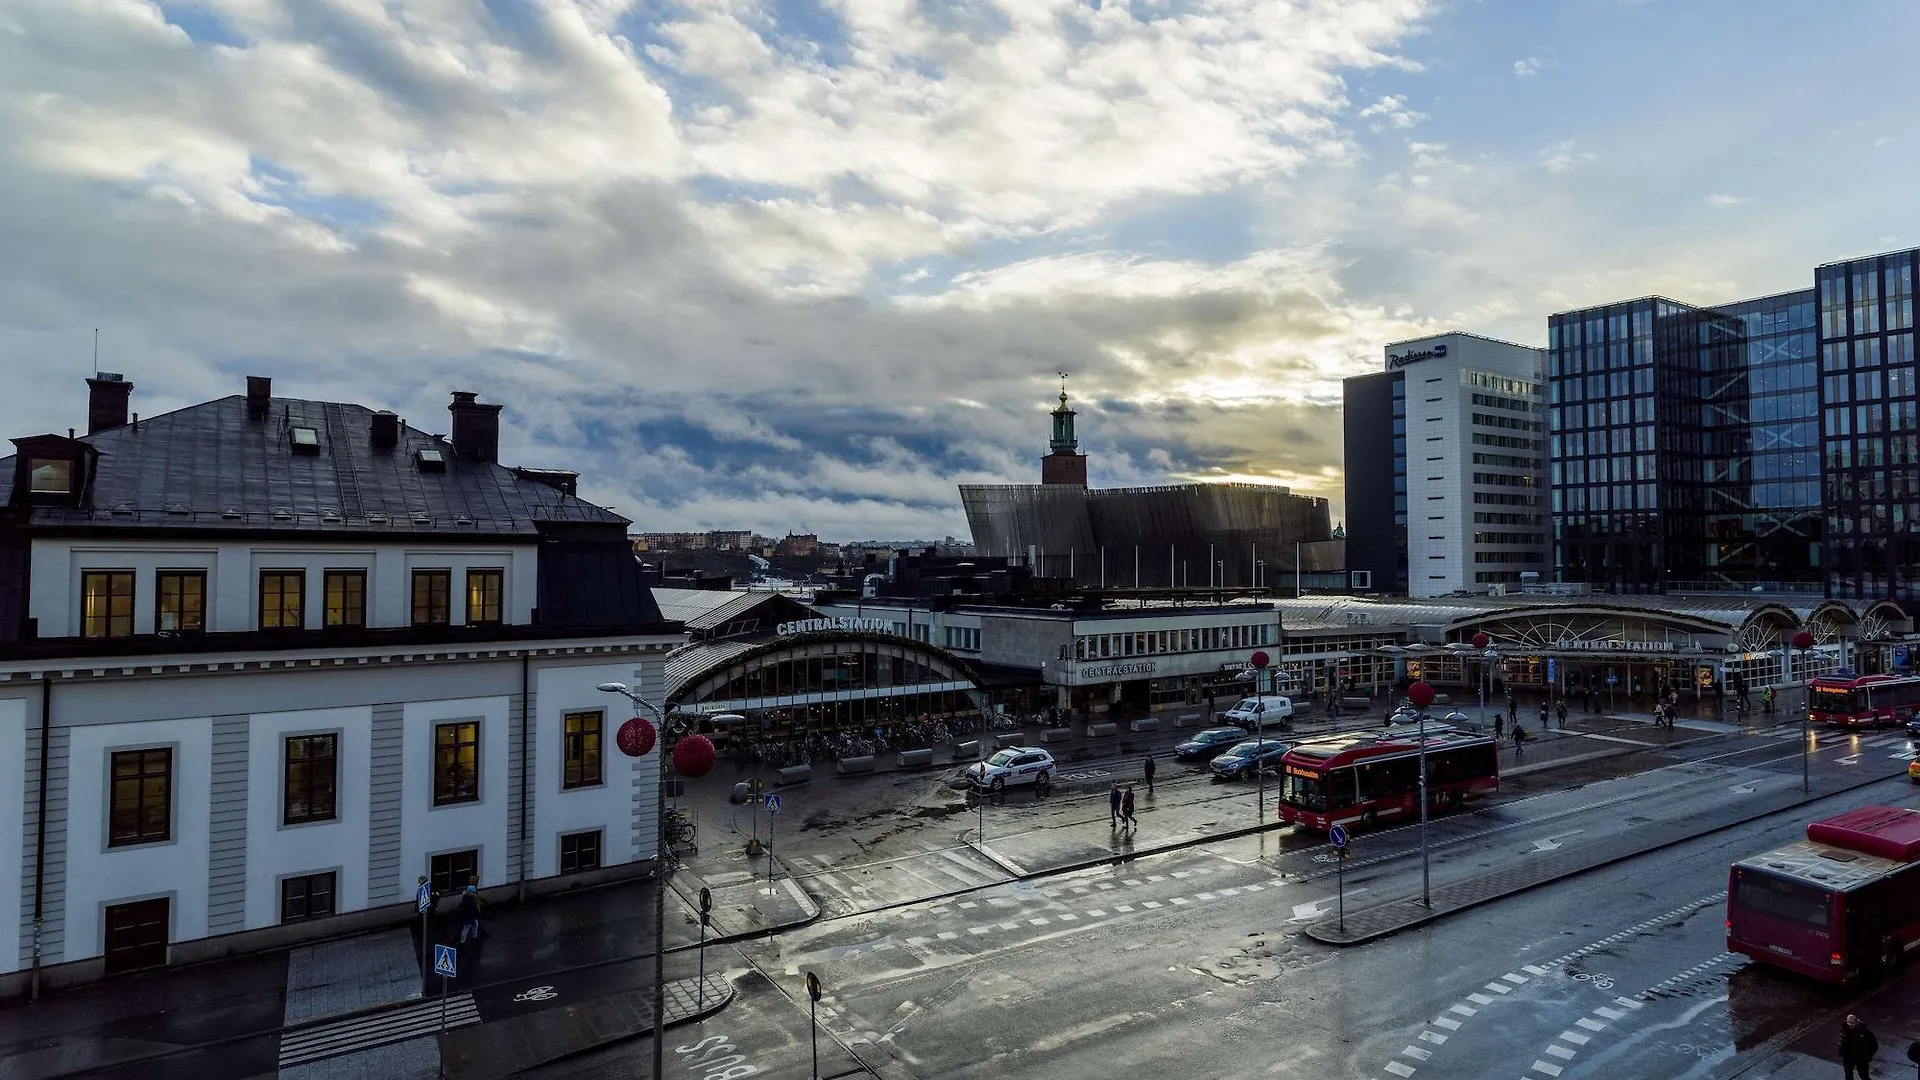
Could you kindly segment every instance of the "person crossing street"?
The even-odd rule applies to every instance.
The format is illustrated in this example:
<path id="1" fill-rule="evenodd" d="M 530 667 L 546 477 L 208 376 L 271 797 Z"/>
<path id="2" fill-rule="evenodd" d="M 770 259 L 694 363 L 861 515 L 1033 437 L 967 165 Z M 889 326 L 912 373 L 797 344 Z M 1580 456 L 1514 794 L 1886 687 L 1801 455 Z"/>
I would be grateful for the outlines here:
<path id="1" fill-rule="evenodd" d="M 1848 1014 L 1843 1023 L 1838 1048 L 1845 1075 L 1843 1080 L 1871 1080 L 1870 1068 L 1878 1048 L 1876 1035 L 1854 1014 Z"/>
<path id="2" fill-rule="evenodd" d="M 1118 783 L 1110 786 L 1110 828 L 1118 828 L 1121 819 L 1122 793 Z"/>
<path id="3" fill-rule="evenodd" d="M 1147 794 L 1151 797 L 1154 793 L 1154 783 L 1156 768 L 1155 758 L 1149 754 L 1145 759 L 1143 768 L 1145 783 L 1147 787 Z"/>
<path id="4" fill-rule="evenodd" d="M 1125 789 L 1122 799 L 1120 816 L 1127 830 L 1131 831 L 1137 828 L 1137 821 L 1135 817 L 1135 799 L 1133 787 L 1129 785 Z"/>

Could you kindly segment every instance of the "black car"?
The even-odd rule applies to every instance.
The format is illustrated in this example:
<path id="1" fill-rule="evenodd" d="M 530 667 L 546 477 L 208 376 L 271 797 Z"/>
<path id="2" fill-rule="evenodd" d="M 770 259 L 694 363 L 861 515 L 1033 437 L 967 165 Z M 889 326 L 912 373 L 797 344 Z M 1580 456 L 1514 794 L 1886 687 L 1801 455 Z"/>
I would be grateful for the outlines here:
<path id="1" fill-rule="evenodd" d="M 1281 758 L 1290 749 L 1292 744 L 1269 739 L 1265 740 L 1245 740 L 1211 760 L 1210 767 L 1215 780 L 1243 779 L 1260 771 L 1271 772 L 1278 769 Z"/>
<path id="2" fill-rule="evenodd" d="M 1204 761 L 1212 758 L 1238 743 L 1246 739 L 1246 731 L 1236 726 L 1201 730 L 1191 738 L 1176 745 L 1174 749 L 1175 758 L 1185 760 Z"/>
<path id="3" fill-rule="evenodd" d="M 1905 725 L 1906 731 L 1910 738 L 1916 742 L 1920 742 L 1920 714 L 1916 714 L 1915 716 L 1907 721 Z"/>

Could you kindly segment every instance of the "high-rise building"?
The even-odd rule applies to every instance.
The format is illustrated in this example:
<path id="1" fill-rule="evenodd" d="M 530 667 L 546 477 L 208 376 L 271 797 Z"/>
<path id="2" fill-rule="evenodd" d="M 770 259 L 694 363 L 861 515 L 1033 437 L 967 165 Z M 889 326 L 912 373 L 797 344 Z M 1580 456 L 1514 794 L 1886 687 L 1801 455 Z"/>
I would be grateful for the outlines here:
<path id="1" fill-rule="evenodd" d="M 1822 526 L 1817 498 L 1818 459 L 1813 450 L 1812 294 L 1801 290 L 1706 309 L 1655 296 L 1556 314 L 1550 318 L 1548 360 L 1551 476 L 1556 578 L 1612 592 L 1643 593 L 1759 586 L 1812 587 L 1818 580 Z"/>
<path id="2" fill-rule="evenodd" d="M 1913 304 L 1914 266 L 1920 251 L 1908 250 L 1821 265 L 1816 271 L 1820 384 L 1819 394 L 1828 548 L 1824 567 L 1827 593 L 1835 597 L 1912 599 L 1920 592 L 1920 447 L 1916 446 L 1916 387 Z"/>
<path id="3" fill-rule="evenodd" d="M 1537 579 L 1548 566 L 1548 539 L 1544 509 L 1543 355 L 1541 349 L 1458 332 L 1387 345 L 1384 372 L 1348 380 L 1345 396 L 1359 408 L 1346 419 L 1349 567 L 1374 573 L 1374 585 L 1420 597 L 1491 591 Z M 1391 508 L 1390 532 L 1379 528 Z M 1393 540 L 1391 557 L 1382 536 Z"/>

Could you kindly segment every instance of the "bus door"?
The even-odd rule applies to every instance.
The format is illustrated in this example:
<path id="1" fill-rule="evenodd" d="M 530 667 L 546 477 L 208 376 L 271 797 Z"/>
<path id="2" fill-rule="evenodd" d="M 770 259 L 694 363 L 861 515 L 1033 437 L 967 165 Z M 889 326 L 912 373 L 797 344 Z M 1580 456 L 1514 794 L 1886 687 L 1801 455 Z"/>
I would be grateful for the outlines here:
<path id="1" fill-rule="evenodd" d="M 1358 803 L 1355 767 L 1349 766 L 1328 771 L 1327 775 L 1330 789 L 1331 808 L 1330 813 L 1337 818 L 1341 816 L 1343 811 L 1350 811 Z"/>

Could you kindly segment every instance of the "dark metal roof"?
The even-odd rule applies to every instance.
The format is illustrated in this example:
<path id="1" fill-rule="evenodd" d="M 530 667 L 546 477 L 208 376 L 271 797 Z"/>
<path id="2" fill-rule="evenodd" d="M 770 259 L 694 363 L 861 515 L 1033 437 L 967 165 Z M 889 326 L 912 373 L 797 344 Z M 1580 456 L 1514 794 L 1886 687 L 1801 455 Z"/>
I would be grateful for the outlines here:
<path id="1" fill-rule="evenodd" d="M 31 529 L 133 530 L 288 534 L 431 535 L 444 540 L 462 536 L 535 539 L 542 523 L 626 527 L 628 520 L 496 463 L 460 459 L 449 442 L 401 423 L 395 448 L 375 448 L 370 433 L 374 411 L 358 405 L 274 397 L 263 416 L 250 416 L 247 399 L 237 394 L 80 438 L 99 451 L 98 469 L 80 507 L 34 506 L 23 522 Z M 318 453 L 294 453 L 289 436 L 293 427 L 312 428 L 318 435 Z M 421 450 L 437 451 L 445 458 L 444 472 L 422 472 L 416 458 Z M 0 477 L 12 476 L 13 458 L 0 459 Z M 0 486 L 0 501 L 11 496 Z"/>

